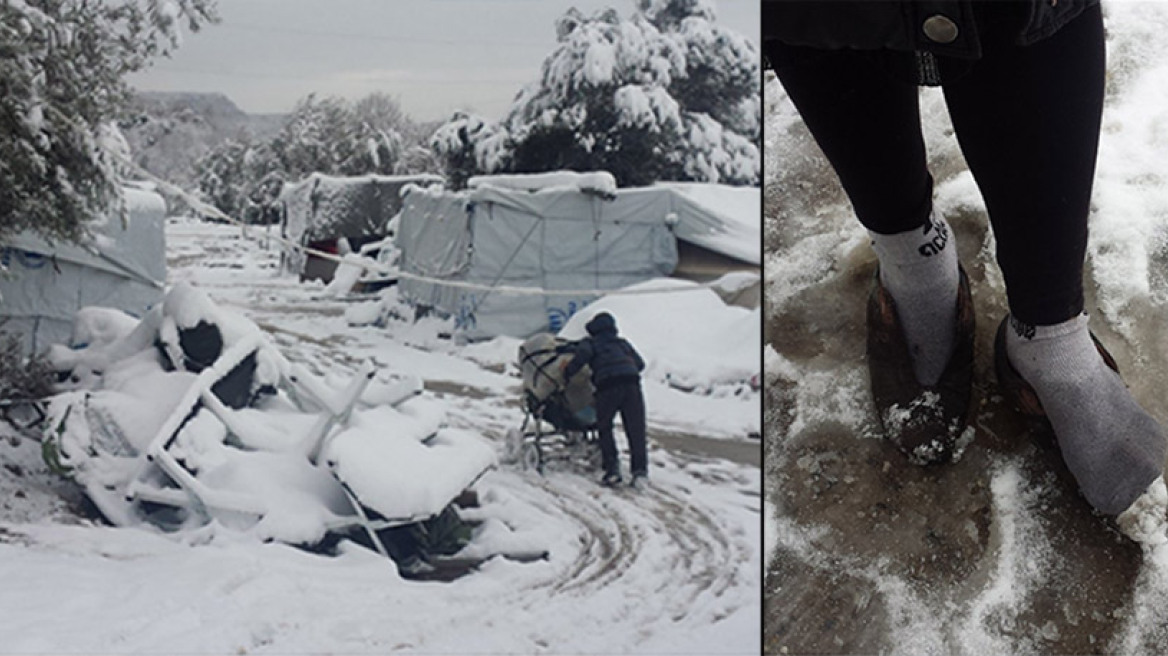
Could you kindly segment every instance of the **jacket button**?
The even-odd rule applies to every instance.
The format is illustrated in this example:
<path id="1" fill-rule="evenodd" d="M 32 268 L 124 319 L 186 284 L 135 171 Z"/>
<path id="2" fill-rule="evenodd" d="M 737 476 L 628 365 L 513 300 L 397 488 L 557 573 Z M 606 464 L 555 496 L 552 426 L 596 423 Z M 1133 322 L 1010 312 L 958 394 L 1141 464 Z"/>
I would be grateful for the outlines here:
<path id="1" fill-rule="evenodd" d="M 955 22 L 946 16 L 938 14 L 930 17 L 925 20 L 922 27 L 925 36 L 934 42 L 944 44 L 951 43 L 957 39 L 958 33 L 958 28 Z"/>

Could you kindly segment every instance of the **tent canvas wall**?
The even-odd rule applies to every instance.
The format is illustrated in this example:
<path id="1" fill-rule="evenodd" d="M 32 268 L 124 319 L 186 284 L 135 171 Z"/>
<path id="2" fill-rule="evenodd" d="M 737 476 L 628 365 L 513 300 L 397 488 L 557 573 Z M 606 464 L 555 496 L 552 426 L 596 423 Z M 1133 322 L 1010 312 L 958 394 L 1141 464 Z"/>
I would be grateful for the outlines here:
<path id="1" fill-rule="evenodd" d="M 554 290 L 609 290 L 673 273 L 679 264 L 679 242 L 724 270 L 757 269 L 761 261 L 761 196 L 758 189 L 706 185 L 670 184 L 598 194 L 565 185 L 528 191 L 482 184 L 467 192 L 410 189 L 406 194 L 397 233 L 402 272 L 419 276 L 482 285 L 553 290 L 553 294 L 521 294 L 498 290 L 488 291 L 405 279 L 399 283 L 404 296 L 419 305 L 434 307 L 455 317 L 458 328 L 473 339 L 505 335 L 524 337 L 540 331 L 557 331 L 570 316 L 596 298 L 596 294 L 554 294 Z"/>
<path id="2" fill-rule="evenodd" d="M 93 228 L 93 243 L 85 245 L 50 243 L 30 233 L 21 233 L 0 244 L 0 262 L 7 270 L 0 277 L 0 330 L 20 336 L 28 353 L 40 352 L 53 343 L 68 343 L 71 337 L 74 315 L 82 307 L 94 305 L 120 309 L 134 316 L 142 316 L 149 307 L 161 300 L 166 277 L 165 228 L 166 207 L 162 198 L 153 192 L 124 188 L 128 213 L 124 224 L 119 217 L 107 217 Z"/>
<path id="3" fill-rule="evenodd" d="M 458 328 L 471 339 L 507 335 L 523 337 L 545 330 L 557 331 L 570 316 L 599 295 L 575 291 L 612 290 L 650 278 L 670 275 L 677 263 L 676 241 L 670 225 L 669 207 L 664 196 L 625 194 L 610 199 L 576 189 L 556 188 L 530 192 L 487 187 L 464 192 L 407 190 L 397 234 L 404 273 L 489 286 L 523 287 L 533 290 L 552 290 L 551 294 L 526 293 L 462 288 L 404 279 L 399 284 L 403 294 L 417 304 L 434 307 L 455 317 Z M 573 290 L 557 295 L 553 290 Z"/>
<path id="4" fill-rule="evenodd" d="M 350 177 L 338 177 L 315 173 L 301 182 L 285 186 L 280 196 L 282 237 L 301 245 L 335 253 L 337 241 L 341 238 L 347 239 L 354 251 L 365 243 L 385 237 L 387 222 L 401 210 L 401 190 L 408 185 L 442 184 L 442 176 L 426 174 L 402 176 L 369 175 Z M 300 273 L 302 279 L 321 279 L 327 282 L 332 279 L 336 266 L 333 262 L 295 252 L 288 252 L 285 261 L 287 267 Z"/>

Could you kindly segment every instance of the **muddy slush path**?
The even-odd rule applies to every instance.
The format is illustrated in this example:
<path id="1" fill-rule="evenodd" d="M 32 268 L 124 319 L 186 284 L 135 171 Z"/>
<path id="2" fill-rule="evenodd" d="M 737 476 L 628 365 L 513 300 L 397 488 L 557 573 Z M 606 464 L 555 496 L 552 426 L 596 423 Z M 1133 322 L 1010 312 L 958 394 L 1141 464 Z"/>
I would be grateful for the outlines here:
<path id="1" fill-rule="evenodd" d="M 874 258 L 865 245 L 848 253 L 826 277 L 786 301 L 780 314 L 768 317 L 767 342 L 787 364 L 786 374 L 768 371 L 765 468 L 767 497 L 776 509 L 777 545 L 766 564 L 763 649 L 771 654 L 1014 653 L 1086 654 L 1116 651 L 1138 603 L 1142 552 L 1095 515 L 1079 494 L 1046 428 L 1024 424 L 997 393 L 992 357 L 994 332 L 1005 313 L 1004 300 L 980 249 L 986 238 L 983 216 L 950 216 L 973 289 L 978 318 L 973 422 L 977 436 L 958 463 L 924 468 L 910 465 L 892 445 L 880 439 L 866 386 L 864 308 L 875 270 Z M 1163 653 L 1168 642 L 1145 631 L 1140 646 Z M 819 403 L 819 413 L 807 410 L 810 403 Z"/>

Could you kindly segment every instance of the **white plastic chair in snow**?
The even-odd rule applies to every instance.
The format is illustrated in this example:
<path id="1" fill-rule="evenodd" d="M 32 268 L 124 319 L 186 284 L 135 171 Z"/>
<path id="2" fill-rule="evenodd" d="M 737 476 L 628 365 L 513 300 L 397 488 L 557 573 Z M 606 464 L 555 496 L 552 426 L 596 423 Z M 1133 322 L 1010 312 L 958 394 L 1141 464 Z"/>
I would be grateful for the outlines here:
<path id="1" fill-rule="evenodd" d="M 246 435 L 249 429 L 212 391 L 213 386 L 261 346 L 259 336 L 249 335 L 232 345 L 213 364 L 202 371 L 166 420 L 146 450 L 137 472 L 125 492 L 125 500 L 132 504 L 144 502 L 183 509 L 205 522 L 225 513 L 247 515 L 262 519 L 270 510 L 264 500 L 254 495 L 212 488 L 198 478 L 171 451 L 186 423 L 194 417 L 201 405 L 223 423 L 229 434 Z M 274 355 L 282 360 L 280 386 L 298 407 L 314 406 L 320 409 L 311 427 L 299 440 L 293 450 L 301 453 L 315 467 L 326 470 L 318 461 L 338 426 L 344 426 L 375 374 L 375 367 L 370 361 L 363 364 L 347 386 L 338 394 L 304 367 L 287 362 L 278 353 Z M 371 520 L 351 491 L 330 470 L 329 474 L 343 490 L 352 510 L 352 515 L 337 517 L 326 526 L 330 532 L 360 525 L 365 530 L 380 553 L 388 558 L 388 552 L 377 535 L 377 531 L 398 525 L 402 522 Z M 410 384 L 382 402 L 395 406 L 421 392 L 420 387 Z"/>

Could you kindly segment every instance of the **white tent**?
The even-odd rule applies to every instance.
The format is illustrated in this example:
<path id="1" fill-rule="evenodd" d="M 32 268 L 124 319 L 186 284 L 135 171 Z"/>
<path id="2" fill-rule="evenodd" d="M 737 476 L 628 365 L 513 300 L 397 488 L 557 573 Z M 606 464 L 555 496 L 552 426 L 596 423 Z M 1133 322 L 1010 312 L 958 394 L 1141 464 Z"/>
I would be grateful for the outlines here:
<path id="1" fill-rule="evenodd" d="M 80 308 L 93 305 L 118 308 L 134 316 L 142 316 L 149 307 L 161 300 L 166 277 L 165 228 L 165 203 L 158 194 L 137 189 L 124 188 L 128 214 L 124 223 L 119 217 L 108 217 L 93 227 L 94 239 L 89 245 L 52 243 L 29 233 L 21 233 L 0 244 L 0 263 L 6 271 L 0 273 L 0 331 L 21 335 L 28 353 L 40 352 L 53 343 L 68 343 L 71 338 L 74 316 Z"/>
<path id="2" fill-rule="evenodd" d="M 507 185 L 491 185 L 480 180 L 467 192 L 406 188 L 396 236 L 401 255 L 401 269 L 405 274 L 490 287 L 483 289 L 423 282 L 405 276 L 400 284 L 403 295 L 418 305 L 433 307 L 455 317 L 458 328 L 473 339 L 505 335 L 525 337 L 540 331 L 556 331 L 577 311 L 599 296 L 600 291 L 617 289 L 652 278 L 671 275 L 678 264 L 678 240 L 690 242 L 752 267 L 761 261 L 761 225 L 757 189 L 740 190 L 726 187 L 673 185 L 610 191 L 592 183 L 558 184 L 526 190 Z M 526 288 L 522 293 L 498 288 Z M 558 295 L 554 290 L 574 290 Z"/>

